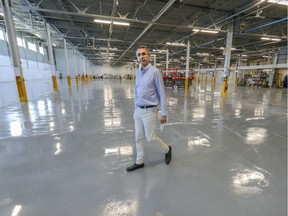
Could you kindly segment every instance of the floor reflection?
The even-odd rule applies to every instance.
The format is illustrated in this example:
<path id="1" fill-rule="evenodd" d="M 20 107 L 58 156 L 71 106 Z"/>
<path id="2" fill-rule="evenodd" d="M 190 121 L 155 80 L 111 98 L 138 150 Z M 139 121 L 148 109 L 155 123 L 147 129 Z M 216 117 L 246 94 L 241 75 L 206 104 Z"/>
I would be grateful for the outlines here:
<path id="1" fill-rule="evenodd" d="M 233 191 L 235 194 L 246 197 L 255 195 L 259 195 L 264 189 L 264 188 L 269 186 L 269 179 L 266 177 L 267 173 L 260 170 L 254 170 L 246 168 L 239 168 L 231 171 L 236 173 L 235 174 L 232 178 L 231 187 L 232 185 Z"/>
<path id="2" fill-rule="evenodd" d="M 261 216 L 282 215 L 286 214 L 287 198 L 286 189 L 287 175 L 287 92 L 280 89 L 269 89 L 238 87 L 235 94 L 233 86 L 229 86 L 226 99 L 221 96 L 221 84 L 208 82 L 193 83 L 189 90 L 166 88 L 168 123 L 157 127 L 160 137 L 173 148 L 173 158 L 168 167 L 164 161 L 164 154 L 152 144 L 144 143 L 147 154 L 145 161 L 145 168 L 132 173 L 126 173 L 126 167 L 135 162 L 134 129 L 133 115 L 134 111 L 134 80 L 112 80 L 104 79 L 84 82 L 77 88 L 74 82 L 69 92 L 66 80 L 59 84 L 59 90 L 56 94 L 48 82 L 29 87 L 29 102 L 22 103 L 10 93 L 11 98 L 0 97 L 0 189 L 0 215 L 27 215 L 31 216 L 70 215 L 143 215 L 164 216 L 187 215 L 228 215 L 239 216 L 256 214 Z"/>

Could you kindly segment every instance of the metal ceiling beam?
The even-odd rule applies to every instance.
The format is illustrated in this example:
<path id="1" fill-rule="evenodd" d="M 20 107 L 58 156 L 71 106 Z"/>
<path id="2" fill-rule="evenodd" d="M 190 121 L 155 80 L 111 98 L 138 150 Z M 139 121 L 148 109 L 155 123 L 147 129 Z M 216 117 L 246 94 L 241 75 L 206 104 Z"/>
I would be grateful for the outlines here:
<path id="1" fill-rule="evenodd" d="M 14 6 L 13 9 L 20 12 L 27 12 L 31 11 L 38 12 L 42 12 L 58 14 L 65 15 L 79 16 L 88 17 L 99 19 L 103 19 L 119 21 L 123 21 L 123 18 L 117 17 L 108 16 L 91 14 L 66 11 L 58 10 L 47 9 L 39 8 L 31 6 L 24 6 L 18 7 L 20 6 Z M 141 23 L 145 24 L 150 23 L 147 21 L 141 21 L 136 19 L 132 19 L 126 18 L 125 21 L 135 23 Z"/>
<path id="2" fill-rule="evenodd" d="M 113 23 L 112 21 L 109 27 L 109 31 L 108 42 L 107 47 L 110 48 L 110 40 L 112 39 L 113 31 Z M 111 17 L 115 17 L 115 15 L 117 8 L 116 1 L 118 0 L 113 0 L 113 7 L 111 13 Z"/>
<path id="3" fill-rule="evenodd" d="M 114 62 L 114 66 L 129 50 L 130 50 L 141 37 L 145 34 L 158 19 L 171 7 L 176 0 L 170 0 L 162 9 L 153 19 L 145 28 L 142 32 L 134 41 L 128 48 L 120 57 L 116 62 L 115 64 Z"/>
<path id="4" fill-rule="evenodd" d="M 117 17 L 108 16 L 91 14 L 86 14 L 78 12 L 63 11 L 55 10 L 38 8 L 29 6 L 27 7 L 23 6 L 23 7 L 14 6 L 13 9 L 19 12 L 27 12 L 31 11 L 40 12 L 52 13 L 64 15 L 82 16 L 100 19 L 104 19 L 116 21 L 123 21 L 123 18 Z M 167 24 L 163 24 L 155 22 L 152 24 L 154 25 L 172 28 L 179 28 L 184 29 L 191 30 L 192 28 L 191 26 L 183 26 Z M 134 23 L 147 24 L 149 25 L 152 22 L 137 19 L 133 19 L 125 18 L 124 20 L 128 22 Z M 56 20 L 62 20 L 67 21 L 67 19 L 63 18 L 56 17 L 44 15 L 40 15 L 44 18 L 46 18 Z M 93 19 L 90 22 L 81 20 L 73 19 L 70 18 L 71 21 L 77 22 L 94 23 Z M 208 28 L 201 27 L 201 29 L 210 30 L 212 29 Z M 227 31 L 225 30 L 218 30 L 219 32 L 223 32 L 227 33 Z M 194 28 L 198 28 L 199 27 L 194 27 Z"/>
<path id="5" fill-rule="evenodd" d="M 225 21 L 237 16 L 242 13 L 247 11 L 253 8 L 262 3 L 261 1 L 260 1 L 256 3 L 251 6 L 251 4 L 246 5 L 241 8 L 238 12 L 231 15 L 227 17 L 223 18 L 208 26 L 207 28 L 210 28 L 220 23 L 226 22 Z M 182 38 L 177 40 L 176 42 L 182 41 L 196 34 L 196 32 L 193 33 L 188 35 Z"/>

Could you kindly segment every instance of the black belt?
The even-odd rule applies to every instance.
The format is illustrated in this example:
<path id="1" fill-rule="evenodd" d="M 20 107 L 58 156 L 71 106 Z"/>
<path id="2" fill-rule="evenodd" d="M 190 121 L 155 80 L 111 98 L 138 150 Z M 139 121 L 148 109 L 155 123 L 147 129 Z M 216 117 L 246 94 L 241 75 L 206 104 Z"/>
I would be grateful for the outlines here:
<path id="1" fill-rule="evenodd" d="M 152 105 L 144 106 L 137 105 L 139 108 L 144 109 L 155 107 L 156 107 L 156 105 Z"/>

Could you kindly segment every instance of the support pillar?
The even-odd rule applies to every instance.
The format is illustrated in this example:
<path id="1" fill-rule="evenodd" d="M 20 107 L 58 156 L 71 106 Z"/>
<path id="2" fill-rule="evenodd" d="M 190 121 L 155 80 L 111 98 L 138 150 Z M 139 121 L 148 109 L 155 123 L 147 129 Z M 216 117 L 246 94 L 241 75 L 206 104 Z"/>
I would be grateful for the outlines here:
<path id="1" fill-rule="evenodd" d="M 84 57 L 80 56 L 80 64 L 82 65 L 81 69 L 82 67 L 82 72 L 81 77 L 82 85 L 85 84 L 85 70 L 84 61 Z"/>
<path id="2" fill-rule="evenodd" d="M 75 65 L 75 75 L 76 73 L 75 77 L 76 85 L 78 88 L 78 70 L 77 57 L 77 53 L 74 47 L 73 52 L 73 57 Z"/>
<path id="3" fill-rule="evenodd" d="M 49 23 L 45 23 L 46 29 L 47 38 L 48 46 L 48 52 L 50 63 L 52 78 L 53 88 L 56 93 L 58 90 L 57 80 L 56 75 L 56 70 L 54 58 L 51 39 L 50 27 Z"/>
<path id="4" fill-rule="evenodd" d="M 153 62 L 155 68 L 156 66 L 156 54 L 154 54 L 153 57 Z"/>
<path id="5" fill-rule="evenodd" d="M 239 81 L 239 77 L 238 72 L 239 74 L 239 68 L 241 64 L 241 57 L 240 55 L 238 59 L 237 59 L 235 71 L 235 85 L 238 86 Z"/>
<path id="6" fill-rule="evenodd" d="M 197 79 L 197 84 L 201 83 L 200 82 L 200 68 L 201 64 L 199 61 L 198 66 L 197 77 L 196 81 Z"/>
<path id="7" fill-rule="evenodd" d="M 278 50 L 274 55 L 272 70 L 269 74 L 268 83 L 269 88 L 271 89 L 273 84 L 273 79 L 275 75 L 276 64 L 277 64 L 279 52 Z"/>
<path id="8" fill-rule="evenodd" d="M 188 39 L 187 44 L 186 59 L 186 66 L 185 81 L 185 91 L 187 91 L 189 87 L 189 65 L 190 49 L 190 42 Z"/>
<path id="9" fill-rule="evenodd" d="M 169 67 L 169 51 L 167 48 L 166 53 L 166 69 L 170 68 Z"/>
<path id="10" fill-rule="evenodd" d="M 16 32 L 13 21 L 11 6 L 11 1 L 9 0 L 1 0 L 1 1 L 3 8 L 4 17 L 9 43 L 9 48 L 11 55 L 14 71 L 17 88 L 20 102 L 27 102 L 28 100 L 26 92 L 25 82 L 23 74 L 23 71 L 20 59 L 19 49 L 18 48 L 16 36 Z"/>
<path id="11" fill-rule="evenodd" d="M 64 39 L 64 47 L 66 62 L 66 67 L 67 77 L 68 87 L 71 88 L 71 80 L 69 68 L 68 56 L 67 43 L 65 37 Z"/>
<path id="12" fill-rule="evenodd" d="M 232 42 L 233 34 L 233 24 L 231 24 L 229 28 L 229 30 L 227 34 L 226 43 L 225 64 L 224 62 L 224 74 L 222 86 L 222 96 L 227 96 L 228 86 L 228 79 L 230 67 L 231 53 Z"/>
<path id="13" fill-rule="evenodd" d="M 217 70 L 217 60 L 216 58 L 215 62 L 213 76 L 213 80 L 212 81 L 214 85 L 215 88 L 216 82 L 217 72 L 216 68 Z"/>

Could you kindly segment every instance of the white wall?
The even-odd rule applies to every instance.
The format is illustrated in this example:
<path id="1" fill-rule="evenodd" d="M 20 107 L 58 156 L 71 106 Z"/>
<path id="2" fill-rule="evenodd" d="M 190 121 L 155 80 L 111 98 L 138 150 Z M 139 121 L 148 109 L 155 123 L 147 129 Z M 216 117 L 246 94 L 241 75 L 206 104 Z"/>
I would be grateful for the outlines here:
<path id="1" fill-rule="evenodd" d="M 74 55 L 73 49 L 68 49 L 67 51 L 68 55 L 69 73 L 72 79 L 73 78 L 78 74 L 85 74 L 92 75 L 93 73 L 93 68 L 90 68 L 90 67 L 87 60 L 83 61 L 83 56 L 81 56 L 77 53 L 76 58 Z M 60 74 L 61 72 L 63 78 L 67 78 L 68 73 L 66 67 L 66 63 L 65 50 L 60 48 L 56 48 L 58 49 L 54 49 L 55 53 L 55 61 L 57 73 L 58 78 Z M 86 72 L 84 68 L 84 67 L 86 67 Z M 86 64 L 85 66 L 83 65 Z"/>
<path id="2" fill-rule="evenodd" d="M 135 70 L 134 70 L 132 65 L 126 65 L 119 67 L 113 67 L 106 65 L 101 65 L 103 66 L 97 65 L 99 66 L 95 66 L 95 75 L 99 74 L 98 75 L 100 76 L 104 74 L 119 75 L 123 76 L 122 77 L 127 74 L 132 75 L 136 74 L 135 73 Z"/>
<path id="3" fill-rule="evenodd" d="M 62 73 L 63 77 L 67 78 L 68 73 L 66 69 L 66 59 L 64 49 L 60 49 L 56 48 L 58 49 L 54 49 L 55 53 L 55 62 L 56 66 L 57 74 Z M 72 64 L 73 62 L 73 58 L 72 53 L 71 55 L 72 50 L 68 50 L 68 54 L 69 68 L 70 76 L 75 76 L 75 72 L 74 72 Z"/>
<path id="4" fill-rule="evenodd" d="M 47 79 L 51 78 L 52 74 L 51 75 L 50 65 L 45 63 L 38 63 L 37 66 L 37 68 L 29 68 L 27 69 L 23 68 L 23 72 L 25 80 L 30 80 L 43 79 Z"/>
<path id="5" fill-rule="evenodd" d="M 39 63 L 32 61 L 28 61 L 28 67 L 22 67 L 23 71 L 23 75 L 26 81 L 27 80 L 44 79 L 51 78 L 51 76 L 50 65 L 46 63 Z M 6 82 L 15 81 L 15 76 L 14 69 L 11 63 L 11 60 L 9 56 L 1 56 L 0 54 L 0 82 Z M 22 59 L 21 58 L 22 65 L 26 65 L 22 63 L 26 61 Z"/>
<path id="6" fill-rule="evenodd" d="M 48 61 L 47 52 L 44 47 L 44 55 L 38 52 L 41 45 L 37 40 L 30 38 L 25 37 L 24 33 L 17 32 L 17 37 L 22 39 L 25 44 L 26 48 L 18 46 L 19 49 L 20 59 L 22 67 L 24 79 L 27 80 L 46 79 L 51 77 L 50 65 Z M 15 81 L 15 75 L 13 66 L 8 45 L 6 38 L 4 40 L 0 40 L 0 82 L 8 82 Z M 36 46 L 36 52 L 28 49 L 28 42 L 34 43 Z M 0 31 L 4 31 L 1 28 Z"/>

